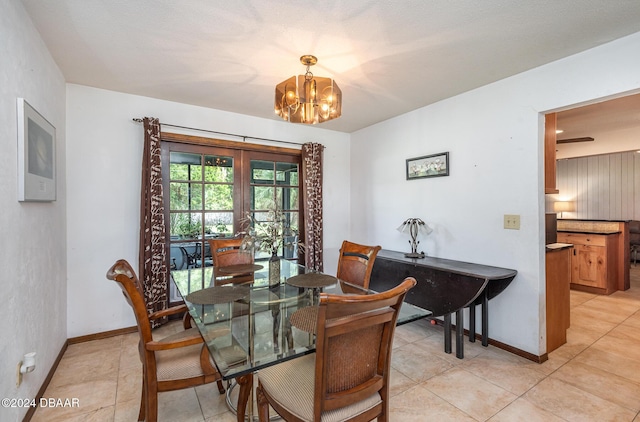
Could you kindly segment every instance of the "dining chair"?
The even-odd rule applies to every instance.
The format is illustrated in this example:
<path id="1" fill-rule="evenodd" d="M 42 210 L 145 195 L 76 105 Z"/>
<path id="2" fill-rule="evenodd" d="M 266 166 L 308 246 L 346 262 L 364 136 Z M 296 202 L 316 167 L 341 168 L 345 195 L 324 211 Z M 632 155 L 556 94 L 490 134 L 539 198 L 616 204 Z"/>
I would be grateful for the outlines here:
<path id="1" fill-rule="evenodd" d="M 250 282 L 254 280 L 254 272 L 225 272 L 223 268 L 231 266 L 254 264 L 254 254 L 242 248 L 243 238 L 233 238 L 231 239 L 210 239 L 208 240 L 213 261 L 213 270 L 214 284 L 219 285 L 233 283 L 235 284 L 240 283 Z"/>
<path id="2" fill-rule="evenodd" d="M 381 246 L 370 246 L 362 245 L 344 240 L 340 250 L 337 271 L 337 278 L 346 282 L 368 288 L 373 267 L 377 254 L 381 250 Z"/>
<path id="3" fill-rule="evenodd" d="M 311 354 L 262 369 L 258 373 L 257 399 L 259 420 L 265 422 L 269 420 L 269 405 L 286 421 L 369 421 L 376 418 L 380 421 L 387 421 L 389 410 L 389 379 L 392 342 L 398 313 L 406 294 L 417 282 L 413 277 L 407 277 L 401 284 L 387 291 L 368 295 L 337 295 L 320 293 L 316 333 L 316 352 Z"/>
<path id="4" fill-rule="evenodd" d="M 139 350 L 143 368 L 143 380 L 141 401 L 138 421 L 156 422 L 158 414 L 158 393 L 176 390 L 216 382 L 220 393 L 223 394 L 225 390 L 222 383 L 222 379 L 197 328 L 191 328 L 186 305 L 181 305 L 148 314 L 142 286 L 130 264 L 122 259 L 115 262 L 105 276 L 110 280 L 116 281 L 120 286 L 127 301 L 133 309 L 137 323 L 140 340 Z M 179 313 L 186 312 L 183 322 L 184 330 L 161 339 L 154 340 L 150 321 Z M 228 334 L 229 328 L 223 328 L 211 335 L 214 337 Z"/>

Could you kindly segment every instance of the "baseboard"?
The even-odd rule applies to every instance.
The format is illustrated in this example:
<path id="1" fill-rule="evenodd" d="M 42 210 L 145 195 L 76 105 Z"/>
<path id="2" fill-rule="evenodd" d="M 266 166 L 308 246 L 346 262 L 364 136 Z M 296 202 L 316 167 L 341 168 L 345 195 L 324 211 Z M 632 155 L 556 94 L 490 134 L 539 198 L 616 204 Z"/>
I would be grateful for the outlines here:
<path id="1" fill-rule="evenodd" d="M 490 338 L 488 340 L 489 344 L 495 347 L 537 363 L 542 363 L 548 360 L 548 356 L 547 352 L 542 355 L 536 355 L 514 347 Z M 435 324 L 444 327 L 444 322 L 437 318 L 429 318 L 431 322 L 435 321 Z M 480 333 L 475 333 L 476 341 L 481 341 L 482 337 Z M 469 331 L 466 329 L 464 329 L 464 334 L 469 338 Z M 455 331 L 456 326 L 452 323 L 452 327 Z"/>
<path id="2" fill-rule="evenodd" d="M 57 357 L 47 375 L 35 398 L 36 403 L 40 403 L 40 399 L 43 397 L 46 390 L 51 380 L 54 375 L 61 360 L 68 346 L 69 342 L 67 339 L 63 345 Z M 29 422 L 33 416 L 38 406 L 34 407 L 29 407 L 29 408 L 23 419 L 23 422 Z"/>
<path id="3" fill-rule="evenodd" d="M 138 331 L 137 326 L 133 326 L 120 329 L 103 332 L 82 336 L 70 338 L 67 340 L 69 344 L 74 344 L 113 337 L 125 334 L 134 333 Z"/>
<path id="4" fill-rule="evenodd" d="M 35 398 L 37 404 L 39 403 L 50 383 L 65 352 L 70 344 L 76 344 L 94 340 L 103 339 L 125 334 L 133 333 L 137 332 L 137 326 L 130 327 L 88 335 L 71 338 L 66 340 L 44 381 Z M 38 407 L 29 407 L 29 408 L 23 419 L 23 422 L 30 422 L 37 408 Z"/>

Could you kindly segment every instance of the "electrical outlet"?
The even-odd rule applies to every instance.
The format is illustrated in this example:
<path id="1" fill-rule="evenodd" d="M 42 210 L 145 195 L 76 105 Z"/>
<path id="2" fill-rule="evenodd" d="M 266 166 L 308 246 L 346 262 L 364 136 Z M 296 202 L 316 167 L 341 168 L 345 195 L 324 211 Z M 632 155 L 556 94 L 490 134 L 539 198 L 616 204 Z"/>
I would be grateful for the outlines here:
<path id="1" fill-rule="evenodd" d="M 504 228 L 507 229 L 519 230 L 520 228 L 520 215 L 506 215 L 505 213 L 504 218 Z"/>

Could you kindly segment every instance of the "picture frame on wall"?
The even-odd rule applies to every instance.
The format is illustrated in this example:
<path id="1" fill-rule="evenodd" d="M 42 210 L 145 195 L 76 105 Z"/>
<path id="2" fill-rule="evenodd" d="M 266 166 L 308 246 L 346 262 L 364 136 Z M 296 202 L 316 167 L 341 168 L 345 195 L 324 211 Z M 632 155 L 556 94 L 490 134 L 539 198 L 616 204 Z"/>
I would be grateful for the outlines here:
<path id="1" fill-rule="evenodd" d="M 18 201 L 56 201 L 56 134 L 55 127 L 39 113 L 23 98 L 17 98 L 18 153 Z"/>
<path id="2" fill-rule="evenodd" d="M 449 151 L 441 153 L 412 158 L 406 160 L 406 179 L 410 180 L 433 177 L 449 176 Z"/>

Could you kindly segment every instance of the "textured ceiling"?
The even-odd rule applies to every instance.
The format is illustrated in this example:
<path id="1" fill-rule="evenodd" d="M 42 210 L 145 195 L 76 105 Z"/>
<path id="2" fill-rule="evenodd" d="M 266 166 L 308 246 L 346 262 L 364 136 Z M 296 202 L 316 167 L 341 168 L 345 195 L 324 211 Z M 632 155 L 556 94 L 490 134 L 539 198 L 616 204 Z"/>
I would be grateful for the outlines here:
<path id="1" fill-rule="evenodd" d="M 235 0 L 231 1 L 201 0 L 23 0 L 24 5 L 68 82 L 279 120 L 273 111 L 274 86 L 288 77 L 305 72 L 298 58 L 304 54 L 315 54 L 320 62 L 312 69 L 315 75 L 335 78 L 343 92 L 343 113 L 341 118 L 320 124 L 322 128 L 350 132 L 449 97 L 636 32 L 640 31 L 640 1 L 634 0 L 392 0 L 337 0 L 315 1 Z"/>

